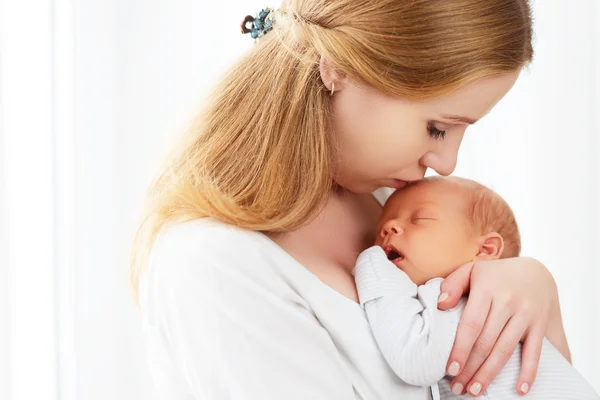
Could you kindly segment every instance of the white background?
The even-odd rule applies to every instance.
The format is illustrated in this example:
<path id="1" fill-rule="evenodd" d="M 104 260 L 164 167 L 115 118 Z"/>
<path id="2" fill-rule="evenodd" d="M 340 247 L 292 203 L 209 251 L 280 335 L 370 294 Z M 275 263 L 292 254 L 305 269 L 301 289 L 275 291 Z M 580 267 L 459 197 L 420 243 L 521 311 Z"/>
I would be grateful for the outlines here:
<path id="1" fill-rule="evenodd" d="M 127 273 L 128 245 L 142 194 L 166 145 L 198 107 L 204 93 L 232 60 L 253 44 L 238 32 L 242 17 L 270 5 L 257 0 L 210 2 L 199 0 L 0 0 L 0 399 L 110 400 L 153 399 L 152 388 L 142 348 L 139 316 L 128 290 Z M 523 233 L 524 253 L 543 260 L 558 281 L 565 324 L 575 366 L 600 392 L 600 302 L 598 298 L 600 279 L 600 53 L 600 3 L 595 0 L 538 0 L 535 6 L 535 61 L 504 100 L 483 120 L 468 131 L 455 174 L 474 178 L 495 188 L 514 208 Z"/>

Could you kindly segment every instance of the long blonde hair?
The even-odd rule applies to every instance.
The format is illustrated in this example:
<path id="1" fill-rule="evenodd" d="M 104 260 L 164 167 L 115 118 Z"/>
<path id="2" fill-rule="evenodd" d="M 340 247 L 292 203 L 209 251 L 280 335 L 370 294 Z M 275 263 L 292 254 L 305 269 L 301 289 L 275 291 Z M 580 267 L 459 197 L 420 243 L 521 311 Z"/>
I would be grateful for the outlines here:
<path id="1" fill-rule="evenodd" d="M 131 261 L 131 282 L 137 297 L 137 286 L 156 236 L 166 223 L 210 217 L 245 229 L 268 232 L 293 230 L 309 220 L 325 203 L 333 187 L 332 170 L 335 160 L 335 144 L 330 128 L 331 100 L 320 76 L 319 61 L 323 56 L 339 73 L 389 95 L 417 101 L 428 100 L 452 91 L 474 80 L 522 68 L 533 58 L 531 12 L 527 0 L 284 0 L 280 9 L 275 13 L 273 30 L 263 37 L 225 73 L 214 89 L 207 105 L 194 119 L 148 190 L 144 212 L 134 239 Z"/>

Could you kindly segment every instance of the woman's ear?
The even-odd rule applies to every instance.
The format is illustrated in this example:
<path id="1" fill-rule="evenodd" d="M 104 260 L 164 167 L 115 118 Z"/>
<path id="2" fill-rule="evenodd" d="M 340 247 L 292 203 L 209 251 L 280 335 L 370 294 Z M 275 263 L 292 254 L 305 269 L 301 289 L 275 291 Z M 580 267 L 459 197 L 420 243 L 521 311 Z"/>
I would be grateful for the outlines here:
<path id="1" fill-rule="evenodd" d="M 504 248 L 504 243 L 503 239 L 501 235 L 495 232 L 491 232 L 481 236 L 478 240 L 479 249 L 477 254 L 476 259 L 481 260 L 486 260 L 497 259 L 501 258 L 502 253 Z"/>
<path id="2" fill-rule="evenodd" d="M 346 77 L 342 74 L 335 70 L 334 66 L 323 56 L 321 56 L 319 66 L 321 79 L 326 88 L 330 91 L 332 90 L 333 86 L 332 84 L 335 83 L 335 92 L 342 90 L 346 82 Z"/>

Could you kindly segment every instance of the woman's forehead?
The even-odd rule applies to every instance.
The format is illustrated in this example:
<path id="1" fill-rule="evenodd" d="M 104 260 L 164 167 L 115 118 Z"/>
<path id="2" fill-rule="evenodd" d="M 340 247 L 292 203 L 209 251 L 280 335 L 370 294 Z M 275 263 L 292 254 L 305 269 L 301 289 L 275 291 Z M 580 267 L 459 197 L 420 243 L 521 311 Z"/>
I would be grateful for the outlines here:
<path id="1" fill-rule="evenodd" d="M 422 106 L 434 115 L 451 115 L 463 117 L 473 120 L 479 120 L 489 112 L 506 94 L 514 85 L 521 71 L 514 71 L 499 75 L 480 79 L 472 82 L 454 91 L 422 104 Z"/>

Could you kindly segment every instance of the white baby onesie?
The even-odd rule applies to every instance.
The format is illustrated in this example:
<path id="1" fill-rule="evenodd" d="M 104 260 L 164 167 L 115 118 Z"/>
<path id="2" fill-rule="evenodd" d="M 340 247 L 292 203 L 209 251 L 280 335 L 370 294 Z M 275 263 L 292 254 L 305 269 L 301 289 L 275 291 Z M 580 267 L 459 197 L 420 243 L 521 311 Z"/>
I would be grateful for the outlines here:
<path id="1" fill-rule="evenodd" d="M 406 383 L 417 386 L 431 386 L 433 399 L 468 399 L 473 397 L 452 394 L 449 384 L 451 378 L 446 376 L 445 370 L 455 338 L 457 328 L 466 301 L 462 299 L 457 307 L 446 311 L 438 310 L 437 305 L 442 278 L 435 278 L 418 287 L 407 275 L 390 261 L 381 247 L 375 245 L 361 253 L 353 271 L 361 304 L 364 308 L 376 341 L 383 355 L 395 373 Z M 521 361 L 521 345 L 517 348 L 508 363 L 480 397 L 486 399 L 536 399 L 585 400 L 600 399 L 593 389 L 571 365 L 548 341 L 544 340 L 536 381 L 526 396 L 517 395 L 516 387 Z"/>

